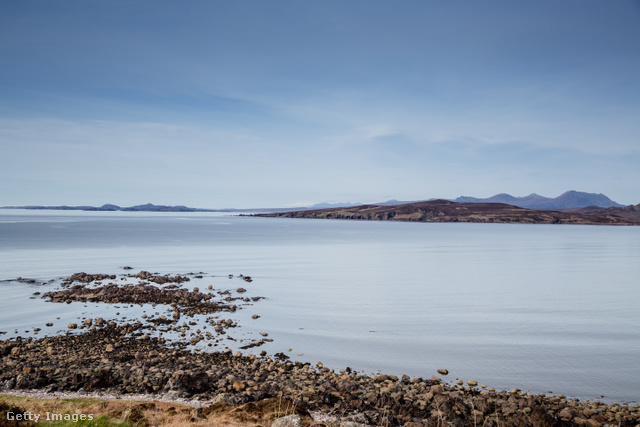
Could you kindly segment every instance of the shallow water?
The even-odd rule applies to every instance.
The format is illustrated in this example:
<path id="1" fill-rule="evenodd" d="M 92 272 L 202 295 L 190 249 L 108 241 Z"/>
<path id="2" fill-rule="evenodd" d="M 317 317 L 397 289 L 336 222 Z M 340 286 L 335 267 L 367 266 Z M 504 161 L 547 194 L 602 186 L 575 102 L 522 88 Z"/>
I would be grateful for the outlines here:
<path id="1" fill-rule="evenodd" d="M 120 274 L 123 266 L 169 274 L 205 271 L 203 282 L 218 289 L 244 287 L 252 294 L 268 298 L 232 315 L 243 325 L 235 336 L 242 340 L 266 331 L 274 341 L 252 351 L 285 352 L 293 358 L 341 369 L 347 366 L 358 370 L 431 377 L 439 367 L 450 370 L 449 381 L 474 379 L 500 389 L 520 388 L 524 391 L 549 392 L 586 399 L 640 401 L 640 379 L 640 227 L 479 224 L 434 224 L 257 218 L 198 213 L 64 212 L 1 210 L 0 219 L 0 307 L 0 330 L 10 336 L 37 327 L 50 334 L 43 325 L 55 318 L 56 328 L 80 317 L 106 316 L 115 311 L 103 304 L 54 304 L 31 298 L 32 293 L 56 286 L 13 282 L 18 275 L 43 281 L 79 272 Z M 229 273 L 252 275 L 253 283 L 227 279 Z M 142 307 L 119 308 L 119 312 L 140 315 Z M 252 321 L 251 314 L 262 316 Z"/>

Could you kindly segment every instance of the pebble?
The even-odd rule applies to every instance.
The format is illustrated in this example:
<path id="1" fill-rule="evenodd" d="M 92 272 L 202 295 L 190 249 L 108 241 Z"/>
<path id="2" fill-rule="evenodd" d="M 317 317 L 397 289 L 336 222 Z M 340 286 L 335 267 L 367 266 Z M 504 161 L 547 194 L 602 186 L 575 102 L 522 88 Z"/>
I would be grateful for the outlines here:
<path id="1" fill-rule="evenodd" d="M 531 425 L 559 425 L 565 423 L 580 425 L 602 425 L 613 422 L 617 425 L 635 425 L 640 423 L 638 407 L 568 400 L 563 396 L 538 396 L 512 389 L 510 393 L 495 393 L 495 389 L 482 385 L 483 391 L 476 389 L 478 381 L 468 380 L 466 388 L 460 379 L 457 387 L 445 384 L 437 377 L 426 379 L 382 374 L 371 376 L 355 372 L 348 368 L 336 372 L 317 362 L 312 370 L 310 364 L 291 360 L 280 352 L 280 358 L 268 358 L 266 350 L 260 351 L 261 358 L 236 352 L 233 356 L 231 349 L 212 353 L 189 351 L 180 346 L 172 347 L 162 339 L 144 331 L 146 325 L 140 322 L 121 324 L 97 318 L 84 320 L 82 333 L 24 340 L 17 338 L 0 342 L 0 389 L 35 389 L 45 387 L 53 390 L 68 391 L 83 390 L 89 393 L 108 393 L 124 395 L 144 394 L 177 399 L 196 399 L 212 403 L 217 401 L 235 404 L 264 401 L 276 397 L 290 404 L 283 407 L 284 415 L 298 403 L 306 410 L 340 415 L 344 426 L 357 424 L 398 426 L 431 425 L 488 425 L 515 426 L 525 422 Z M 171 305 L 175 313 L 189 315 L 187 303 L 195 302 L 193 314 L 198 312 L 197 307 L 209 310 L 210 306 L 196 306 L 204 300 L 200 294 L 188 291 L 171 294 L 167 285 L 157 293 L 144 285 L 114 292 L 120 297 L 141 295 L 151 303 Z M 270 424 L 277 427 L 303 425 L 298 410 L 289 413 Z M 50 298 L 74 298 L 84 295 L 85 284 L 79 284 L 78 293 L 54 294 Z M 211 324 L 224 329 L 236 325 L 231 319 L 217 321 L 210 317 Z M 78 275 L 78 281 L 83 283 L 98 275 Z M 197 342 L 205 338 L 200 331 L 189 339 Z M 156 276 L 140 272 L 145 280 L 172 276 Z M 214 333 L 207 332 L 207 338 L 219 338 L 223 331 Z M 68 329 L 78 329 L 78 324 L 70 323 Z M 172 301 L 163 299 L 172 295 L 179 297 Z M 447 375 L 447 370 L 439 369 L 438 374 Z M 114 289 L 99 285 L 108 293 Z"/>

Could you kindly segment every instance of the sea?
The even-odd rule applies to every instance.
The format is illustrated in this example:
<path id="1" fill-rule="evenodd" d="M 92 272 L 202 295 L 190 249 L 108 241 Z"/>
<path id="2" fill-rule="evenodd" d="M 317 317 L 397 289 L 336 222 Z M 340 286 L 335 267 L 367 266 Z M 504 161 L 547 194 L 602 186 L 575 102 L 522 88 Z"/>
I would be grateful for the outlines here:
<path id="1" fill-rule="evenodd" d="M 263 349 L 271 355 L 281 352 L 294 360 L 370 374 L 382 373 L 427 378 L 437 375 L 449 383 L 472 380 L 500 390 L 518 389 L 524 392 L 564 395 L 573 399 L 640 403 L 640 227 L 624 226 L 422 223 L 273 218 L 207 213 L 41 211 L 0 209 L 0 334 L 0 339 L 66 333 L 66 323 L 99 316 L 127 321 L 152 312 L 162 314 L 163 307 L 82 303 L 64 304 L 47 302 L 41 295 L 60 286 L 61 279 L 78 272 L 124 275 L 144 270 L 169 275 L 195 273 L 204 276 L 184 285 L 216 290 L 245 288 L 247 296 L 260 296 L 264 299 L 242 305 L 236 313 L 222 313 L 239 324 L 224 340 L 211 347 L 199 342 L 197 351 L 232 350 L 267 335 L 272 341 L 243 352 L 257 354 Z M 448 376 L 438 374 L 437 369 L 448 369 Z M 238 275 L 251 276 L 251 283 Z"/>

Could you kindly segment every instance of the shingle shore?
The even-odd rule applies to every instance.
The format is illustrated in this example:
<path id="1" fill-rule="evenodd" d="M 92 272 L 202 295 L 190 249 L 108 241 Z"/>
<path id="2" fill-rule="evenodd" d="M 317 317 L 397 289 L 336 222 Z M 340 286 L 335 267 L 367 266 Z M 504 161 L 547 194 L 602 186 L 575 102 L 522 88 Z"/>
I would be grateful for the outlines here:
<path id="1" fill-rule="evenodd" d="M 282 355 L 275 357 L 235 354 L 230 351 L 206 353 L 189 351 L 185 346 L 172 347 L 162 338 L 145 333 L 149 326 L 139 322 L 120 324 L 100 318 L 80 325 L 85 328 L 83 333 L 40 338 L 17 338 L 0 342 L 0 390 L 33 389 L 45 391 L 68 391 L 125 395 L 142 394 L 158 397 L 238 404 L 257 402 L 276 397 L 292 401 L 309 411 L 320 411 L 367 425 L 460 425 L 509 426 L 533 425 L 540 426 L 573 425 L 602 426 L 606 425 L 635 426 L 640 424 L 639 406 L 570 400 L 562 396 L 534 395 L 530 393 L 480 390 L 475 382 L 454 386 L 445 384 L 438 378 L 423 379 L 385 375 L 369 376 L 346 369 L 336 372 L 325 367 L 320 363 L 314 366 L 288 360 Z M 176 304 L 176 313 L 186 315 L 191 312 L 188 302 L 197 300 L 205 304 L 212 303 L 194 292 L 182 289 L 179 294 L 186 305 Z M 150 289 L 146 284 L 115 293 L 111 288 L 101 295 L 165 295 Z M 64 294 L 64 299 L 83 300 L 79 295 L 89 295 L 85 287 L 71 287 L 77 291 Z M 177 323 L 177 319 L 164 319 L 168 322 Z M 220 310 L 230 310 L 227 305 Z"/>

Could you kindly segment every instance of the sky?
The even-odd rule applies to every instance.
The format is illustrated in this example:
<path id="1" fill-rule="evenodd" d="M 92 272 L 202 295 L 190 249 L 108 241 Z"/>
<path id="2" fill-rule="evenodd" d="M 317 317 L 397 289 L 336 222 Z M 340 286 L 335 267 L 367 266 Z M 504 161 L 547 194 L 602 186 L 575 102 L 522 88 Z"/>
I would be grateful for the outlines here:
<path id="1" fill-rule="evenodd" d="M 568 190 L 602 193 L 622 204 L 640 204 L 640 0 L 450 0 L 197 1 L 141 0 L 0 0 L 0 205 L 131 205 L 149 203 L 210 208 L 241 208 L 306 206 L 321 202 L 373 202 L 467 196 L 488 197 L 498 193 L 555 197 Z"/>

